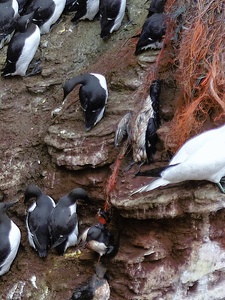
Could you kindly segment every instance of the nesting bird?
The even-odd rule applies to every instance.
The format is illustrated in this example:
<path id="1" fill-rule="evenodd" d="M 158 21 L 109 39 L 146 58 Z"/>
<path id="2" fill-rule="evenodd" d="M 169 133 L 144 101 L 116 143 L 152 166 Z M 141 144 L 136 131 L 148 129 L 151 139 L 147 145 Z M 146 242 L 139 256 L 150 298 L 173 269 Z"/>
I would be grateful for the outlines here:
<path id="1" fill-rule="evenodd" d="M 69 300 L 94 300 L 92 299 L 101 300 L 108 300 L 110 297 L 110 287 L 107 280 L 106 275 L 105 277 L 106 269 L 100 263 L 96 263 L 98 264 L 95 264 L 95 272 L 91 278 L 86 282 L 76 288 L 75 289 L 72 296 Z"/>
<path id="2" fill-rule="evenodd" d="M 136 45 L 135 55 L 139 54 L 147 49 L 161 49 L 163 44 L 163 38 L 166 32 L 166 15 L 163 13 L 155 13 L 149 17 L 144 23 L 143 27 L 142 28 L 141 34 L 136 36 L 139 36 L 139 39 Z"/>
<path id="3" fill-rule="evenodd" d="M 97 14 L 99 10 L 99 1 L 101 0 L 76 0 L 78 1 L 73 1 L 70 5 L 66 10 L 67 11 L 76 11 L 76 13 L 74 17 L 73 17 L 71 21 L 74 22 L 74 23 L 80 21 L 78 20 L 83 20 L 87 19 L 91 21 L 92 20 L 94 19 Z"/>
<path id="4" fill-rule="evenodd" d="M 109 37 L 112 32 L 118 30 L 120 27 L 125 14 L 126 2 L 126 0 L 100 0 L 100 8 L 99 6 L 100 18 L 101 32 L 100 34 L 101 38 L 106 39 Z"/>
<path id="5" fill-rule="evenodd" d="M 33 247 L 38 253 L 39 257 L 47 257 L 48 251 L 51 246 L 51 240 L 49 230 L 49 221 L 50 215 L 52 211 L 55 206 L 54 200 L 49 196 L 44 193 L 38 186 L 34 185 L 29 185 L 25 192 L 25 196 L 24 203 L 26 203 L 32 198 L 36 199 L 34 203 L 29 207 L 26 219 L 26 224 L 28 235 L 28 239 L 31 247 Z"/>
<path id="6" fill-rule="evenodd" d="M 14 205 L 17 201 L 15 202 L 16 201 L 12 202 L 1 202 L 0 205 L 0 239 L 1 243 L 0 244 L 0 276 L 1 276 L 8 272 L 17 254 L 20 243 L 21 238 L 21 234 L 20 230 L 16 224 L 8 217 L 6 213 L 9 208 Z"/>
<path id="7" fill-rule="evenodd" d="M 65 83 L 63 87 L 64 93 L 64 100 L 70 92 L 79 84 L 82 84 L 79 90 L 79 94 L 80 102 L 83 112 L 85 121 L 85 128 L 87 132 L 94 127 L 102 118 L 105 110 L 105 106 L 107 102 L 108 96 L 108 92 L 106 80 L 104 76 L 100 74 L 93 73 L 83 74 L 84 75 L 77 76 L 69 80 Z"/>
<path id="8" fill-rule="evenodd" d="M 225 124 L 219 128 L 208 130 L 188 140 L 173 157 L 168 166 L 137 173 L 138 176 L 160 177 L 146 185 L 133 192 L 132 194 L 149 191 L 157 188 L 163 186 L 170 184 L 182 182 L 188 180 L 206 180 L 217 184 L 221 192 L 225 193 L 225 190 L 222 185 L 221 182 L 222 177 L 225 176 L 225 154 L 224 150 L 225 146 Z"/>
<path id="9" fill-rule="evenodd" d="M 15 0 L 0 0 L 0 50 L 5 44 L 5 43 L 9 42 L 11 38 L 15 29 L 17 20 L 19 17 L 18 11 L 19 9 L 18 2 Z"/>
<path id="10" fill-rule="evenodd" d="M 111 233 L 107 228 L 107 223 L 109 223 L 109 217 L 107 213 L 102 210 L 99 210 L 98 215 L 98 223 L 86 229 L 82 234 L 80 238 L 80 239 L 85 247 L 98 253 L 99 255 L 99 260 L 104 255 L 109 256 L 113 255 L 116 249 L 116 246 L 114 241 L 114 237 Z"/>
<path id="11" fill-rule="evenodd" d="M 52 242 L 52 247 L 55 248 L 59 255 L 63 255 L 65 251 L 66 251 L 68 247 L 76 245 L 77 241 L 78 231 L 78 218 L 76 213 L 77 205 L 77 200 L 80 199 L 84 200 L 88 200 L 88 196 L 85 190 L 81 188 L 75 188 L 69 193 L 61 198 L 60 199 L 50 215 L 50 221 L 49 225 Z"/>
<path id="12" fill-rule="evenodd" d="M 15 76 L 13 75 L 25 76 L 29 65 L 33 58 L 39 45 L 40 41 L 40 31 L 39 27 L 32 22 L 32 20 L 34 13 L 32 13 L 23 16 L 19 19 L 17 24 L 18 30 L 14 34 L 8 46 L 7 52 L 7 56 L 5 66 L 2 71 L 2 76 Z M 29 75 L 33 75 L 37 72 L 35 70 Z"/>
<path id="13" fill-rule="evenodd" d="M 27 7 L 25 11 L 26 15 L 32 12 L 34 12 L 34 22 L 39 26 L 41 34 L 45 34 L 50 32 L 51 27 L 57 22 L 61 15 L 64 9 L 66 2 L 66 0 L 32 0 Z"/>

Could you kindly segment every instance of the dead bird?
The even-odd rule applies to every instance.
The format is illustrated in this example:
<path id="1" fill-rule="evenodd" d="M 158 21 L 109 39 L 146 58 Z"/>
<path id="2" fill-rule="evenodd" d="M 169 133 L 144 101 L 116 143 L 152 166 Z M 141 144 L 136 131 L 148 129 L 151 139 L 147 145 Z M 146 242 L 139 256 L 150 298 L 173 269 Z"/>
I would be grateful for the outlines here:
<path id="1" fill-rule="evenodd" d="M 161 80 L 153 80 L 150 86 L 149 94 L 142 105 L 142 109 L 135 116 L 133 112 L 128 112 L 121 120 L 118 125 L 115 135 L 115 146 L 118 146 L 127 136 L 129 144 L 132 146 L 133 152 L 133 158 L 134 162 L 138 163 L 151 162 L 156 151 L 156 146 L 158 139 L 157 131 L 161 124 L 160 120 L 159 111 L 159 98 L 161 91 Z"/>

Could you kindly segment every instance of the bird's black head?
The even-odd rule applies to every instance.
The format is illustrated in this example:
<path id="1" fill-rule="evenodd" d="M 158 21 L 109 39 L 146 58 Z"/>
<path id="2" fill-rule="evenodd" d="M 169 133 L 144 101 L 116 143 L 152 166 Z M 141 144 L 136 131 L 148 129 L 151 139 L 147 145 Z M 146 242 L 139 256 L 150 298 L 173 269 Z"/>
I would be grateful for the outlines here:
<path id="1" fill-rule="evenodd" d="M 29 185 L 26 189 L 24 194 L 25 198 L 24 199 L 24 203 L 27 203 L 31 198 L 35 198 L 39 197 L 42 193 L 41 189 L 37 186 L 33 184 Z"/>
<path id="2" fill-rule="evenodd" d="M 72 201 L 76 202 L 76 200 L 80 199 L 88 201 L 89 199 L 87 192 L 84 189 L 80 188 L 76 188 L 72 190 L 68 195 L 68 196 Z"/>
<path id="3" fill-rule="evenodd" d="M 32 25 L 33 17 L 35 12 L 34 11 L 30 13 L 19 18 L 17 24 L 18 31 L 22 32 L 26 30 L 30 25 L 31 23 Z"/>

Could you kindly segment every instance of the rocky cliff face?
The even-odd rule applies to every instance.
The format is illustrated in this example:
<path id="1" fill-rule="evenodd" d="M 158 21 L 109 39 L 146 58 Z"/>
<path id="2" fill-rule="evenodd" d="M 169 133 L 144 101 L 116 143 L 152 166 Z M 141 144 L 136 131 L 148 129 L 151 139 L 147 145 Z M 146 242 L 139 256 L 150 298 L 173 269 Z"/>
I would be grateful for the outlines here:
<path id="1" fill-rule="evenodd" d="M 1 299 L 70 299 L 73 289 L 93 274 L 94 264 L 98 259 L 97 255 L 86 249 L 82 249 L 81 254 L 75 252 L 75 248 L 70 248 L 64 256 L 59 256 L 52 250 L 46 259 L 40 259 L 28 244 L 25 222 L 26 215 L 23 194 L 28 184 L 35 183 L 56 200 L 75 187 L 84 187 L 93 201 L 92 206 L 80 203 L 78 209 L 81 231 L 96 222 L 95 217 L 98 208 L 103 207 L 107 199 L 112 212 L 110 227 L 119 245 L 117 255 L 111 259 L 102 257 L 102 262 L 107 269 L 108 280 L 111 291 L 111 299 L 131 299 L 135 300 L 154 299 L 172 300 L 191 299 L 225 299 L 224 284 L 225 250 L 223 223 L 225 217 L 224 208 L 225 198 L 212 183 L 200 182 L 189 182 L 158 189 L 152 192 L 131 196 L 131 192 L 148 181 L 148 179 L 133 177 L 139 168 L 137 164 L 132 166 L 132 151 L 123 144 L 118 147 L 114 146 L 115 131 L 120 120 L 129 111 L 137 113 L 146 97 L 152 79 L 158 77 L 163 80 L 162 92 L 160 98 L 160 113 L 163 120 L 153 166 L 162 166 L 168 162 L 168 156 L 164 149 L 163 142 L 168 130 L 168 124 L 173 117 L 176 106 L 174 99 L 177 92 L 176 84 L 173 79 L 173 68 L 168 69 L 168 64 L 158 67 L 159 51 L 149 51 L 137 57 L 134 56 L 136 39 L 130 38 L 139 32 L 146 17 L 148 4 L 138 0 L 134 0 L 127 3 L 128 12 L 119 31 L 113 34 L 107 42 L 100 38 L 100 26 L 98 20 L 92 22 L 84 21 L 74 25 L 70 22 L 71 15 L 64 15 L 49 35 L 42 36 L 41 45 L 35 58 L 41 58 L 43 70 L 42 74 L 34 77 L 0 79 L 1 153 L 1 198 L 7 200 L 18 199 L 19 203 L 10 211 L 9 216 L 15 221 L 22 231 L 22 239 L 18 255 L 9 272 L 0 279 Z M 90 132 L 85 132 L 82 113 L 78 99 L 78 87 L 72 92 L 59 114 L 53 116 L 52 111 L 61 106 L 63 96 L 62 85 L 69 78 L 85 72 L 97 72 L 106 76 L 109 89 L 109 97 L 104 118 Z M 0 62 L 2 67 L 5 59 L 6 48 L 0 52 Z"/>

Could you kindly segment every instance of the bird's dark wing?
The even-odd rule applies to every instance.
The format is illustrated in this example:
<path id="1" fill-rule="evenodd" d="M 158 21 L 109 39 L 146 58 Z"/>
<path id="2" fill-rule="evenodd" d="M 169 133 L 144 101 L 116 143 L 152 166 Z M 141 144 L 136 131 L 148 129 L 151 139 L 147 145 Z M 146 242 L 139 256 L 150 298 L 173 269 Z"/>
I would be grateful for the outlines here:
<path id="1" fill-rule="evenodd" d="M 53 242 L 53 248 L 56 247 L 65 241 L 70 233 L 74 230 L 76 226 L 78 221 L 76 212 L 67 218 L 65 218 L 65 214 L 63 214 L 63 219 L 59 217 L 61 216 L 59 215 L 55 216 L 55 218 L 51 219 L 50 224 L 50 231 Z"/>
<path id="2" fill-rule="evenodd" d="M 77 1 L 73 1 L 73 2 L 67 9 L 68 12 L 75 11 L 76 11 L 76 13 L 74 17 L 73 17 L 71 21 L 74 22 L 76 22 L 85 15 L 87 11 L 86 7 L 87 3 L 86 1 L 78 0 Z"/>
<path id="3" fill-rule="evenodd" d="M 8 73 L 12 73 L 15 72 L 16 68 L 16 66 L 15 65 L 19 58 L 21 54 L 21 49 L 23 48 L 24 44 L 24 39 L 20 39 L 19 36 L 23 37 L 22 36 L 20 32 L 18 32 L 14 34 L 8 46 L 7 52 L 6 65 L 4 69 L 3 70 L 3 75 Z"/>
<path id="4" fill-rule="evenodd" d="M 112 27 L 119 11 L 120 7 L 120 3 L 119 1 L 109 0 L 101 0 L 99 9 L 100 15 L 101 33 L 101 35 L 100 33 L 101 38 L 106 38 L 109 36 L 110 30 Z"/>
<path id="5" fill-rule="evenodd" d="M 1 271 L 1 266 L 8 255 L 9 255 L 10 251 L 9 247 L 8 246 L 8 239 L 1 239 L 0 248 L 0 269 Z M 0 236 L 4 235 L 9 231 L 8 226 L 3 223 L 1 224 L 0 225 Z"/>
<path id="6" fill-rule="evenodd" d="M 40 255 L 41 256 L 46 256 L 47 254 L 46 250 L 50 247 L 50 235 L 48 227 L 48 221 L 42 213 L 37 209 L 35 209 L 35 210 L 28 214 L 28 218 L 27 221 L 29 229 L 32 235 L 32 238 L 36 248 Z"/>

